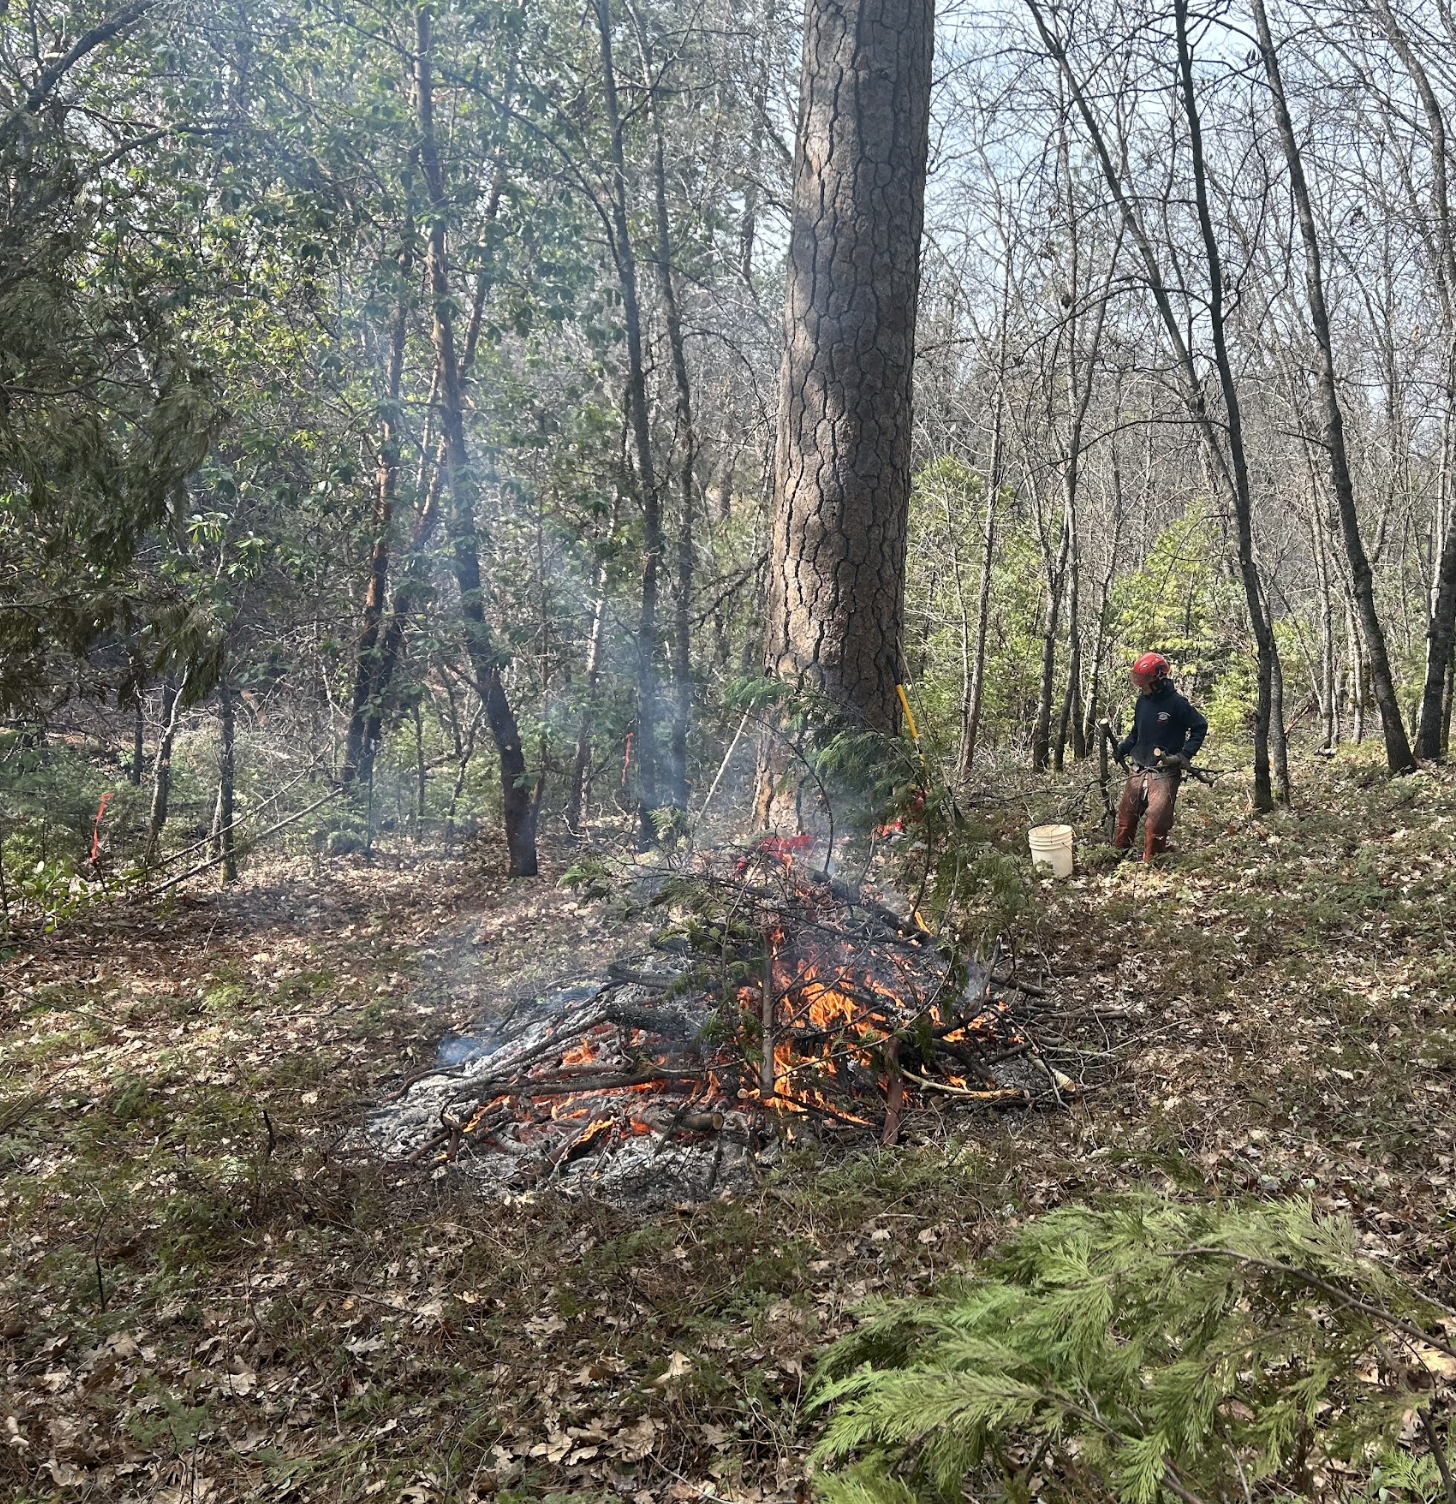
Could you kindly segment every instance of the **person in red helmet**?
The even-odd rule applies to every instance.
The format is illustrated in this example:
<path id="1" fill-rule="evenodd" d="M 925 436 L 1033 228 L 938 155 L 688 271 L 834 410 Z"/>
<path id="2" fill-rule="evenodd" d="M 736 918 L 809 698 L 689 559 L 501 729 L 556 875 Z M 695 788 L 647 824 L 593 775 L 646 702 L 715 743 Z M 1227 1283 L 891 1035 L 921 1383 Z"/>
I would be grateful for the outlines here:
<path id="1" fill-rule="evenodd" d="M 1117 812 L 1113 847 L 1124 850 L 1131 847 L 1139 820 L 1145 813 L 1143 861 L 1165 852 L 1173 823 L 1178 788 L 1183 774 L 1202 745 L 1209 726 L 1204 716 L 1173 687 L 1168 659 L 1151 651 L 1140 656 L 1132 666 L 1132 678 L 1139 692 L 1131 731 L 1116 748 L 1119 761 L 1130 767 Z"/>

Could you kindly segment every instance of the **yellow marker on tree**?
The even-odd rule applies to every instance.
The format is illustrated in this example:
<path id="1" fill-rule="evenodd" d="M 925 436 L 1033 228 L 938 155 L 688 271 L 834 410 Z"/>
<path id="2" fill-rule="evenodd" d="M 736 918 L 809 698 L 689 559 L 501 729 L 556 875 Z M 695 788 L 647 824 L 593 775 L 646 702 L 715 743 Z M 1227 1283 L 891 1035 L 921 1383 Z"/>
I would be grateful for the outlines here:
<path id="1" fill-rule="evenodd" d="M 917 727 L 903 685 L 897 683 L 896 691 L 905 714 L 910 735 L 915 742 L 919 740 Z"/>

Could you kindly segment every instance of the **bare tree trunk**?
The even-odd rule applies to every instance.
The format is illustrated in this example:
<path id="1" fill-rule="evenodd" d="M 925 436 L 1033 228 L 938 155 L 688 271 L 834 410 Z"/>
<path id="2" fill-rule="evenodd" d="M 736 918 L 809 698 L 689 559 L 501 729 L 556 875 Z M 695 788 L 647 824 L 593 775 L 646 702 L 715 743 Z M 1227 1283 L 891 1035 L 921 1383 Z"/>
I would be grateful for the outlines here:
<path id="1" fill-rule="evenodd" d="M 457 772 L 446 817 L 445 833 L 447 842 L 454 839 L 456 811 L 465 786 L 469 766 L 473 753 L 483 710 L 473 716 L 460 748 L 457 764 Z"/>
<path id="2" fill-rule="evenodd" d="M 985 478 L 985 501 L 974 647 L 969 688 L 962 710 L 961 749 L 957 780 L 963 786 L 970 781 L 977 746 L 984 693 L 986 646 L 988 632 L 1003 440 L 1003 392 L 999 377 L 989 472 Z M 1005 322 L 1003 313 L 1003 358 Z"/>
<path id="3" fill-rule="evenodd" d="M 931 0 L 810 0 L 806 16 L 776 459 L 774 532 L 770 553 L 765 663 L 769 673 L 822 696 L 847 723 L 890 734 L 897 730 L 911 444 L 912 367 L 919 281 L 933 35 Z M 768 814 L 767 779 L 761 781 L 760 809 Z"/>
<path id="4" fill-rule="evenodd" d="M 1070 733 L 1073 759 L 1080 762 L 1086 755 L 1086 741 L 1083 734 L 1081 693 L 1082 657 L 1080 618 L 1080 551 L 1074 530 L 1069 568 L 1068 591 L 1068 634 L 1069 652 L 1066 690 L 1059 720 L 1058 734 L 1054 751 L 1054 765 L 1057 771 L 1062 771 L 1064 751 Z"/>
<path id="5" fill-rule="evenodd" d="M 1349 659 L 1348 676 L 1353 738 L 1357 746 L 1363 742 L 1365 729 L 1364 714 L 1366 695 L 1366 681 L 1364 671 L 1364 648 L 1360 635 L 1352 596 L 1346 584 L 1345 589 L 1345 617 Z"/>
<path id="6" fill-rule="evenodd" d="M 1336 674 L 1335 626 L 1335 607 L 1328 550 L 1318 491 L 1311 491 L 1311 549 L 1316 568 L 1316 577 L 1319 605 L 1320 649 L 1319 692 L 1324 748 L 1335 749 L 1339 740 L 1338 688 Z"/>
<path id="7" fill-rule="evenodd" d="M 1045 771 L 1049 763 L 1051 710 L 1054 688 L 1056 650 L 1070 545 L 1069 519 L 1064 513 L 1055 563 L 1049 555 L 1046 561 L 1046 582 L 1048 594 L 1047 616 L 1043 636 L 1038 699 L 1032 727 L 1031 746 L 1031 767 L 1036 771 Z"/>
<path id="8" fill-rule="evenodd" d="M 354 776 L 361 783 L 372 784 L 373 766 L 383 733 L 386 703 L 404 644 L 404 636 L 417 599 L 425 589 L 415 575 L 442 516 L 441 502 L 447 465 L 446 439 L 435 436 L 435 412 L 439 396 L 440 372 L 432 370 L 416 485 L 425 491 L 425 500 L 416 517 L 413 533 L 403 555 L 402 568 L 395 568 L 397 582 L 390 598 L 388 615 L 376 630 L 371 673 Z M 490 278 L 482 271 L 477 278 L 464 352 L 459 364 L 459 377 L 462 387 L 475 355 Z M 504 156 L 498 151 L 485 211 L 487 225 L 496 220 L 505 187 Z M 400 462 L 396 454 L 394 485 Z M 351 715 L 350 739 L 356 734 Z M 385 479 L 381 469 L 376 491 Z M 356 680 L 355 703 L 357 709 L 358 685 Z"/>
<path id="9" fill-rule="evenodd" d="M 1284 714 L 1284 689 L 1282 658 L 1276 653 L 1271 662 L 1271 687 L 1270 746 L 1272 770 L 1272 792 L 1277 803 L 1287 806 L 1292 802 L 1288 771 L 1287 729 Z"/>
<path id="10" fill-rule="evenodd" d="M 1375 0 L 1374 9 L 1418 91 L 1430 138 L 1431 204 L 1416 206 L 1430 222 L 1432 257 L 1450 338 L 1447 357 L 1446 420 L 1443 426 L 1442 481 L 1438 495 L 1432 554 L 1434 574 L 1427 631 L 1426 663 L 1414 749 L 1415 756 L 1433 759 L 1445 755 L 1450 701 L 1448 690 L 1456 647 L 1456 505 L 1451 505 L 1450 488 L 1452 411 L 1456 406 L 1456 240 L 1451 221 L 1448 145 L 1444 115 L 1427 71 L 1386 0 Z"/>
<path id="11" fill-rule="evenodd" d="M 367 735 L 372 720 L 377 727 L 378 716 L 371 717 L 372 703 L 382 691 L 383 665 L 380 637 L 387 595 L 392 526 L 400 463 L 400 404 L 408 315 L 404 286 L 409 276 L 411 227 L 406 225 L 406 242 L 396 257 L 401 289 L 390 325 L 390 342 L 380 419 L 380 441 L 376 466 L 374 536 L 363 613 L 363 628 L 356 654 L 355 683 L 342 775 L 346 787 L 361 776 L 366 783 L 371 775 L 375 749 Z"/>
<path id="12" fill-rule="evenodd" d="M 1223 267 L 1209 205 L 1200 119 L 1187 34 L 1187 4 L 1174 0 L 1178 57 L 1203 252 L 1208 272 L 1207 312 L 1225 413 L 1227 452 L 1205 405 L 1196 367 L 1143 220 L 1127 192 L 1104 135 L 1060 38 L 1053 32 L 1037 0 L 1025 0 L 1044 43 L 1059 66 L 1092 141 L 1105 181 L 1141 257 L 1163 328 L 1176 358 L 1190 415 L 1202 438 L 1211 464 L 1227 488 L 1235 514 L 1240 574 L 1257 651 L 1257 699 L 1253 737 L 1254 771 L 1253 805 L 1257 811 L 1269 811 L 1275 803 L 1270 761 L 1274 666 L 1277 648 L 1263 595 L 1252 535 L 1252 503 L 1239 400 L 1225 338 Z"/>
<path id="13" fill-rule="evenodd" d="M 583 706 L 578 727 L 564 813 L 565 825 L 574 838 L 579 834 L 592 750 L 592 731 L 595 711 L 594 698 L 599 680 L 605 617 L 606 599 L 601 580 L 601 566 L 599 562 L 594 569 L 593 587 L 594 605 L 586 660 Z"/>
<path id="14" fill-rule="evenodd" d="M 756 40 L 753 80 L 751 91 L 752 121 L 748 157 L 749 169 L 743 181 L 743 202 L 739 240 L 740 273 L 745 286 L 753 293 L 753 265 L 756 243 L 761 186 L 757 176 L 757 166 L 762 154 L 768 120 L 771 58 L 776 14 L 775 0 L 766 0 L 760 23 L 761 29 Z"/>
<path id="15" fill-rule="evenodd" d="M 1054 770 L 1061 772 L 1072 703 L 1080 693 L 1081 662 L 1078 581 L 1079 562 L 1078 517 L 1084 429 L 1095 381 L 1095 366 L 1125 227 L 1121 227 L 1107 266 L 1105 278 L 1092 311 L 1092 321 L 1084 349 L 1081 335 L 1083 288 L 1079 223 L 1065 117 L 1058 134 L 1058 169 L 1065 186 L 1070 263 L 1065 295 L 1067 307 L 1065 326 L 1067 360 L 1068 430 L 1062 465 L 1062 536 L 1055 572 L 1049 575 L 1050 606 L 1043 656 L 1041 693 L 1032 744 L 1032 767 L 1042 771 L 1047 764 L 1059 607 L 1066 598 L 1070 615 L 1071 660 L 1067 696 L 1063 706 L 1051 755 Z"/>
<path id="16" fill-rule="evenodd" d="M 1456 656 L 1448 661 L 1446 678 L 1442 700 L 1440 735 L 1440 752 L 1443 757 L 1448 754 L 1453 702 L 1453 693 L 1456 693 Z"/>
<path id="17" fill-rule="evenodd" d="M 1222 260 L 1209 206 L 1202 136 L 1187 29 L 1187 0 L 1174 0 L 1180 75 L 1185 113 L 1188 122 L 1199 220 L 1208 273 L 1210 322 L 1228 430 L 1229 460 L 1237 526 L 1240 569 L 1257 650 L 1257 696 L 1254 741 L 1255 785 L 1253 802 L 1257 811 L 1270 809 L 1282 790 L 1287 790 L 1287 763 L 1282 722 L 1277 731 L 1272 727 L 1281 698 L 1277 691 L 1277 648 L 1254 554 L 1252 531 L 1252 499 L 1244 441 L 1242 410 L 1225 339 Z M 1270 771 L 1271 750 L 1279 766 Z"/>
<path id="18" fill-rule="evenodd" d="M 573 839 L 579 834 L 591 762 L 593 728 L 596 711 L 596 694 L 600 679 L 605 640 L 607 598 L 604 557 L 599 549 L 594 558 L 590 590 L 593 605 L 585 665 L 582 703 L 570 773 L 567 782 L 564 822 Z M 618 525 L 620 495 L 614 501 L 608 529 L 608 541 L 614 536 Z"/>
<path id="19" fill-rule="evenodd" d="M 1373 687 L 1381 718 L 1389 770 L 1393 775 L 1413 770 L 1414 763 L 1396 693 L 1374 597 L 1373 574 L 1362 540 L 1344 436 L 1343 415 L 1338 395 L 1317 228 L 1263 0 L 1251 0 L 1256 34 L 1274 107 L 1276 124 L 1287 168 L 1305 255 L 1307 298 L 1316 351 L 1316 386 L 1323 411 L 1325 429 L 1324 441 L 1351 574 L 1352 585 L 1371 662 Z"/>
<path id="20" fill-rule="evenodd" d="M 611 209 L 613 229 L 612 248 L 623 300 L 623 315 L 628 351 L 628 397 L 644 520 L 641 604 L 638 638 L 638 710 L 635 751 L 638 792 L 639 849 L 649 850 L 658 840 L 652 814 L 658 805 L 657 700 L 656 666 L 659 575 L 663 551 L 660 505 L 652 448 L 641 331 L 636 262 L 628 221 L 625 158 L 612 52 L 610 0 L 595 0 L 604 92 L 613 167 Z"/>
<path id="21" fill-rule="evenodd" d="M 466 645 L 486 717 L 499 752 L 504 823 L 510 876 L 537 876 L 536 821 L 519 729 L 501 677 L 502 657 L 485 619 L 475 517 L 475 476 L 465 440 L 460 371 L 456 356 L 446 246 L 449 205 L 434 132 L 432 85 L 430 11 L 423 5 L 416 12 L 415 90 L 420 132 L 420 159 L 431 208 L 426 267 L 433 306 L 433 338 L 437 367 L 445 478 L 451 501 L 447 523 Z"/>
<path id="22" fill-rule="evenodd" d="M 1120 548 L 1123 512 L 1122 497 L 1122 478 L 1116 443 L 1114 441 L 1111 453 L 1112 483 L 1112 534 L 1108 548 L 1107 567 L 1100 582 L 1096 632 L 1089 674 L 1083 725 L 1084 745 L 1090 746 L 1097 733 L 1097 724 L 1101 693 L 1101 676 L 1104 662 L 1111 593 Z"/>
<path id="23" fill-rule="evenodd" d="M 1436 558 L 1433 598 L 1426 636 L 1427 642 L 1426 665 L 1414 752 L 1421 757 L 1438 758 L 1444 755 L 1450 717 L 1450 697 L 1447 689 L 1453 668 L 1453 650 L 1456 646 L 1456 505 L 1448 503 Z M 1452 401 L 1456 401 L 1456 379 L 1450 383 Z"/>
<path id="24" fill-rule="evenodd" d="M 417 790 L 415 816 L 415 838 L 419 838 L 420 828 L 426 812 L 426 802 L 428 770 L 424 744 L 422 703 L 417 699 L 413 707 L 413 717 L 415 736 Z"/>
<path id="25" fill-rule="evenodd" d="M 128 781 L 135 787 L 140 787 L 145 759 L 144 737 L 145 733 L 145 693 L 138 685 L 134 708 L 131 762 L 128 769 Z"/>
<path id="26" fill-rule="evenodd" d="M 654 149 L 654 188 L 657 277 L 673 372 L 675 399 L 675 452 L 680 511 L 673 599 L 674 615 L 672 647 L 673 691 L 666 763 L 667 800 L 672 806 L 685 811 L 688 804 L 687 745 L 692 699 L 691 646 L 691 612 L 694 557 L 695 470 L 698 446 L 693 421 L 692 392 L 672 265 L 671 234 L 667 200 L 664 133 L 646 35 L 639 16 L 637 23 Z"/>
<path id="27" fill-rule="evenodd" d="M 221 861 L 221 881 L 224 886 L 237 882 L 238 874 L 233 827 L 235 823 L 235 723 L 234 698 L 230 682 L 225 676 L 219 682 L 220 739 L 219 750 L 219 779 L 216 814 L 216 849 L 213 855 Z"/>
<path id="28" fill-rule="evenodd" d="M 172 752 L 180 714 L 182 695 L 187 676 L 185 670 L 181 682 L 174 688 L 170 683 L 164 686 L 162 706 L 162 727 L 154 765 L 152 794 L 143 863 L 146 868 L 152 866 L 156 859 L 162 832 L 168 817 Z"/>

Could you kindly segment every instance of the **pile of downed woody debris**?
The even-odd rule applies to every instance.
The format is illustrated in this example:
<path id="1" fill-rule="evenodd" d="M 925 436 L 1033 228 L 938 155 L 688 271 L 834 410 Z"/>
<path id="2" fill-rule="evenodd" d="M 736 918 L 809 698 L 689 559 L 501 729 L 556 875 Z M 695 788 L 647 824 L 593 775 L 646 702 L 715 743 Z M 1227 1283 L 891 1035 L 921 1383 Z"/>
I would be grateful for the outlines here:
<path id="1" fill-rule="evenodd" d="M 863 1146 L 948 1136 L 969 1113 L 1065 1105 L 1088 1088 L 1078 1054 L 1061 1039 L 1044 989 L 997 975 L 998 956 L 965 960 L 879 896 L 796 864 L 791 843 L 770 839 L 728 866 L 703 857 L 689 878 L 678 877 L 654 899 L 672 918 L 650 954 L 519 1004 L 456 1045 L 450 1061 L 401 1081 L 369 1125 L 373 1146 L 388 1158 L 444 1166 L 501 1193 L 553 1184 L 637 1204 L 702 1199 L 774 1163 L 785 1141 L 809 1139 Z"/>

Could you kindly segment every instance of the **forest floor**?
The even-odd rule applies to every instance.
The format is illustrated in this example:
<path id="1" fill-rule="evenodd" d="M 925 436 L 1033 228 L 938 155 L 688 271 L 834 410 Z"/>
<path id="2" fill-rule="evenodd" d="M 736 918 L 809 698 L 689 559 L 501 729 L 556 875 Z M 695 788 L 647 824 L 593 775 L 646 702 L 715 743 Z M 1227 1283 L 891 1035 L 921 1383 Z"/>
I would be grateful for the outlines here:
<path id="1" fill-rule="evenodd" d="M 915 1292 L 1040 1208 L 1137 1184 L 1187 1196 L 1299 1193 L 1356 1217 L 1371 1247 L 1448 1302 L 1456 1285 L 1456 914 L 1456 774 L 1425 773 L 1390 784 L 1365 760 L 1301 768 L 1295 810 L 1256 823 L 1230 781 L 1186 797 L 1175 854 L 1163 867 L 1101 867 L 1035 890 L 1039 911 L 1022 926 L 1020 963 L 1045 975 L 1115 1078 L 1066 1114 L 1008 1115 L 977 1125 L 961 1143 L 820 1160 L 806 1149 L 756 1192 L 646 1217 L 543 1194 L 488 1204 L 428 1166 L 371 1165 L 337 1150 L 370 1103 L 504 984 L 529 989 L 641 942 L 603 903 L 584 902 L 551 882 L 509 885 L 484 875 L 492 852 L 254 866 L 237 889 L 195 893 L 159 913 L 117 903 L 0 960 L 0 1495 L 7 1499 L 387 1501 L 791 1500 L 805 1497 L 806 1456 L 817 1426 L 807 1398 L 816 1352 L 869 1294 Z"/>

